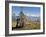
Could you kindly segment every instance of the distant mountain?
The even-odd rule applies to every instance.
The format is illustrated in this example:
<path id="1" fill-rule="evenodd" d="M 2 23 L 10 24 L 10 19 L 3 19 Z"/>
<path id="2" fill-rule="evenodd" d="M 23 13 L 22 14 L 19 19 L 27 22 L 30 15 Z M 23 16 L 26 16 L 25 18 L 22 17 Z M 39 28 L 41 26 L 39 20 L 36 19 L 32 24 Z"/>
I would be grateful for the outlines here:
<path id="1" fill-rule="evenodd" d="M 28 16 L 27 17 L 28 19 L 34 21 L 40 21 L 40 17 Z"/>
<path id="2" fill-rule="evenodd" d="M 40 17 L 29 16 L 25 17 L 29 20 L 34 21 L 40 21 Z M 16 16 L 12 17 L 13 21 L 15 18 L 15 20 L 20 16 Z"/>

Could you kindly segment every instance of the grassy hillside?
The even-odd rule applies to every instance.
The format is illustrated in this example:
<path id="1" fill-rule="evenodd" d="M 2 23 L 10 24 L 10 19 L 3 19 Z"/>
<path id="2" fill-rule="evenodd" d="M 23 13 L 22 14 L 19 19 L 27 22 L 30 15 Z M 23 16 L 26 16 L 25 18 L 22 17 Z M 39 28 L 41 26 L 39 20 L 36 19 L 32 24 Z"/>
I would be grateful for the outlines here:
<path id="1" fill-rule="evenodd" d="M 34 29 L 32 30 L 36 29 L 40 29 L 40 23 L 39 22 L 35 22 L 29 21 L 30 22 L 26 22 L 25 26 L 22 28 L 14 28 L 14 30 L 29 30 Z M 12 23 L 12 27 L 16 27 L 16 21 L 13 21 Z"/>

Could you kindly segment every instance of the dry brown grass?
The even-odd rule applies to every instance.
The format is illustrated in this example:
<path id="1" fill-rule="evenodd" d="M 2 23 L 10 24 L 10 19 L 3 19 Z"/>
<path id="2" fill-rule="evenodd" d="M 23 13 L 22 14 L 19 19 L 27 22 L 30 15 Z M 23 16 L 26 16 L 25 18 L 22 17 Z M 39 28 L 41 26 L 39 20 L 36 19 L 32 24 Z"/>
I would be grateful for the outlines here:
<path id="1" fill-rule="evenodd" d="M 19 28 L 17 29 L 15 28 L 15 30 L 27 30 L 36 29 L 40 29 L 40 23 L 39 22 L 35 22 L 29 21 L 31 22 L 27 22 L 23 28 Z M 12 27 L 17 27 L 16 26 L 16 22 L 14 20 L 12 23 Z"/>

